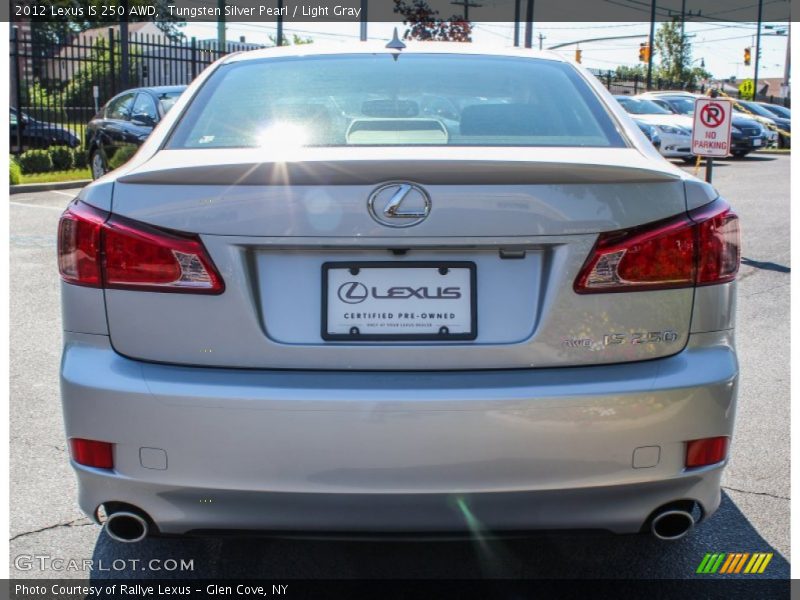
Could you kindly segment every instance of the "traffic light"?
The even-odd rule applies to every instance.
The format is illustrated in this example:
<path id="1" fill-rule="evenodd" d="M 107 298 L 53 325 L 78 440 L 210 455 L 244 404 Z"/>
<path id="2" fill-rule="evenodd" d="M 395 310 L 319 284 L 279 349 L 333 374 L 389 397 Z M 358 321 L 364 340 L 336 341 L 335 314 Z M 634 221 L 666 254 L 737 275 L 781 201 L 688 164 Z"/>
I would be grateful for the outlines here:
<path id="1" fill-rule="evenodd" d="M 751 48 L 747 46 L 744 50 L 744 65 L 746 66 L 750 66 L 751 62 Z"/>
<path id="2" fill-rule="evenodd" d="M 650 54 L 650 48 L 648 43 L 641 43 L 639 50 L 639 61 L 644 62 L 649 62 Z"/>
<path id="3" fill-rule="evenodd" d="M 581 63 L 582 55 L 582 50 L 580 49 L 576 49 L 575 52 L 575 60 L 577 63 Z"/>

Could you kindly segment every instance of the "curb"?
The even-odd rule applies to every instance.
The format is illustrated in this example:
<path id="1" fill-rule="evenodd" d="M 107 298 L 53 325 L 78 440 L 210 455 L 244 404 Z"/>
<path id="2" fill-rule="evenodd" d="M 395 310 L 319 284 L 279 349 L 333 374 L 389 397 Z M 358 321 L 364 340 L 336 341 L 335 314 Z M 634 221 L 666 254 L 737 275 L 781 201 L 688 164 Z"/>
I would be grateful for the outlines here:
<path id="1" fill-rule="evenodd" d="M 81 188 L 89 184 L 93 180 L 87 179 L 82 180 L 78 180 L 62 182 L 36 183 L 26 184 L 10 185 L 10 194 L 28 193 L 55 190 Z"/>

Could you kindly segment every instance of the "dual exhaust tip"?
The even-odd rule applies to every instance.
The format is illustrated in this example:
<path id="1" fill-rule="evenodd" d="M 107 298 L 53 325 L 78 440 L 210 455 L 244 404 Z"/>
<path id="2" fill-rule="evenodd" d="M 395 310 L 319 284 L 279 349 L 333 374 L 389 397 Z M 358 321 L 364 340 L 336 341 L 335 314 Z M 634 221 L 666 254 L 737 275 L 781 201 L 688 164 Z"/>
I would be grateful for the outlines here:
<path id="1" fill-rule="evenodd" d="M 650 527 L 651 533 L 658 539 L 668 541 L 674 541 L 683 538 L 693 527 L 695 523 L 695 519 L 691 513 L 683 510 L 663 510 L 655 515 L 651 522 Z"/>
<path id="2" fill-rule="evenodd" d="M 109 515 L 104 525 L 104 529 L 108 536 L 117 542 L 126 543 L 133 543 L 141 541 L 148 535 L 150 526 L 147 518 L 141 513 L 128 510 L 120 510 Z M 674 541 L 682 538 L 694 527 L 695 521 L 691 513 L 683 510 L 663 510 L 655 515 L 651 522 L 650 527 L 652 534 L 658 539 L 668 541 Z"/>
<path id="3" fill-rule="evenodd" d="M 127 543 L 133 543 L 141 541 L 149 534 L 149 524 L 147 518 L 140 513 L 127 510 L 123 510 L 111 513 L 104 524 L 104 529 L 107 535 L 112 539 L 118 542 Z"/>

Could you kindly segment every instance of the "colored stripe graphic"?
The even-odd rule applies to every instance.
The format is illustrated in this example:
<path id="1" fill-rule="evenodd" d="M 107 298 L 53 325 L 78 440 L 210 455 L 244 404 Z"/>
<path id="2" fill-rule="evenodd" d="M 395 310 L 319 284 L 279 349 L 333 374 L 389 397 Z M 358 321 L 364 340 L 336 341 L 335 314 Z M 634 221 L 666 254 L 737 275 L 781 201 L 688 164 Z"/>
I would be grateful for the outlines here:
<path id="1" fill-rule="evenodd" d="M 742 556 L 741 560 L 737 563 L 735 571 L 731 571 L 738 574 L 742 569 L 745 563 L 750 555 L 749 553 L 744 553 Z"/>
<path id="2" fill-rule="evenodd" d="M 732 567 L 736 562 L 740 556 L 739 554 L 729 553 L 725 561 L 721 569 L 720 568 L 720 573 L 729 573 Z"/>
<path id="3" fill-rule="evenodd" d="M 724 574 L 760 574 L 765 572 L 767 566 L 773 557 L 773 553 L 706 553 L 696 570 L 697 574 L 713 574 L 717 573 Z"/>
<path id="4" fill-rule="evenodd" d="M 770 553 L 766 554 L 763 562 L 758 572 L 759 573 L 763 573 L 773 556 L 773 553 Z"/>

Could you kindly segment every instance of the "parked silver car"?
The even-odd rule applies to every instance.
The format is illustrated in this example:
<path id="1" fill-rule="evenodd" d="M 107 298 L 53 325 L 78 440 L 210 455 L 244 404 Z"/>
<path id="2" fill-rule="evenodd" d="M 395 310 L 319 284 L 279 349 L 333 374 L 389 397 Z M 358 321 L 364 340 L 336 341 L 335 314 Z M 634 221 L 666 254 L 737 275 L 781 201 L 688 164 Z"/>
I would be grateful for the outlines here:
<path id="1" fill-rule="evenodd" d="M 79 482 L 81 507 L 117 540 L 136 541 L 148 534 L 229 530 L 359 532 L 407 532 L 595 528 L 676 538 L 717 509 L 734 419 L 738 371 L 733 334 L 739 247 L 738 218 L 713 188 L 666 162 L 593 75 L 555 56 L 523 50 L 486 50 L 474 45 L 365 43 L 350 47 L 294 46 L 227 56 L 210 67 L 188 88 L 130 162 L 85 188 L 61 217 L 58 248 L 64 319 L 62 390 L 66 433 Z"/>

